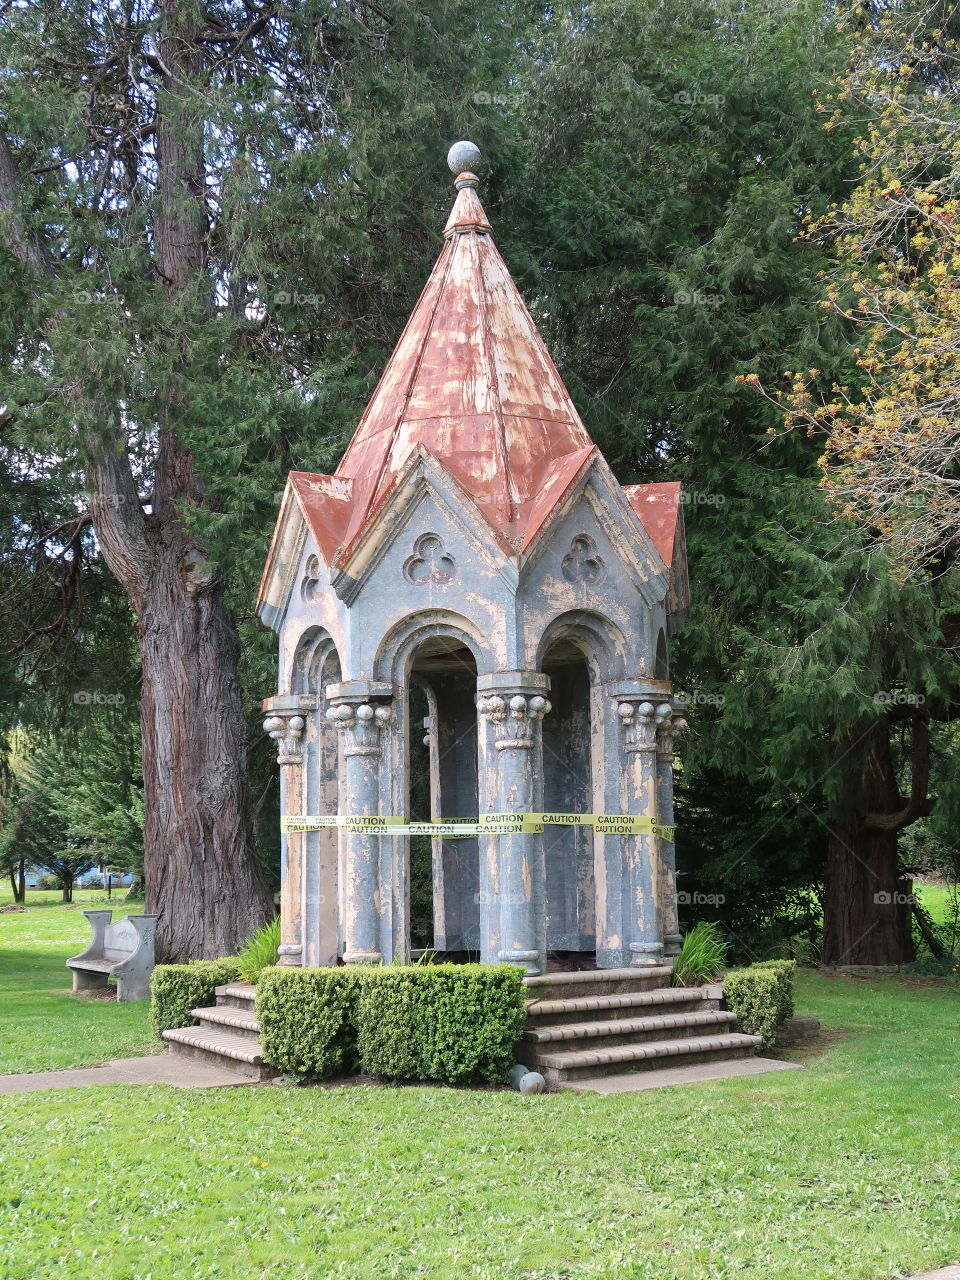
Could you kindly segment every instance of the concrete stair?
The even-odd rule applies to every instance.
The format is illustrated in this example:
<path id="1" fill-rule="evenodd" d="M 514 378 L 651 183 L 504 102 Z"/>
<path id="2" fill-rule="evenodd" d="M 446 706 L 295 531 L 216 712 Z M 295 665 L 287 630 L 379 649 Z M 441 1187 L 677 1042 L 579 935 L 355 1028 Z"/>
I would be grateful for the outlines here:
<path id="1" fill-rule="evenodd" d="M 167 1041 L 171 1054 L 203 1061 L 232 1071 L 254 1081 L 270 1080 L 277 1076 L 277 1071 L 264 1062 L 258 1040 L 259 1025 L 255 1013 L 255 987 L 248 984 L 236 983 L 216 988 L 216 1007 L 192 1009 L 190 1015 L 197 1019 L 200 1025 L 164 1031 L 163 1038 Z"/>
<path id="2" fill-rule="evenodd" d="M 540 1072 L 553 1085 L 634 1071 L 653 1070 L 684 1064 L 724 1061 L 755 1055 L 761 1038 L 736 1032 L 734 1014 L 720 1009 L 716 988 L 673 988 L 660 985 L 671 975 L 667 966 L 644 970 L 626 969 L 541 975 L 525 979 L 527 1011 L 524 1037 L 517 1051 L 517 1060 Z"/>

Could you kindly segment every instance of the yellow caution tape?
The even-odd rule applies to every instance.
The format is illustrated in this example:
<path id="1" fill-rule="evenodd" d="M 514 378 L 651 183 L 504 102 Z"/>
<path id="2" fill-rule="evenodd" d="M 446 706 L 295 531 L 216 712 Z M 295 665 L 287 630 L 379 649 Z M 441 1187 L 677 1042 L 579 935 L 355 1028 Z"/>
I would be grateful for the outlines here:
<path id="1" fill-rule="evenodd" d="M 542 834 L 545 825 L 591 827 L 599 834 L 633 835 L 650 834 L 672 842 L 675 838 L 676 825 L 659 824 L 642 815 L 619 814 L 493 813 L 467 818 L 457 818 L 435 821 L 413 822 L 397 816 L 329 815 L 309 816 L 285 816 L 281 818 L 281 831 L 285 833 L 310 832 L 333 828 L 345 830 L 358 834 L 394 836 L 424 835 L 444 839 L 468 838 L 483 834 Z"/>

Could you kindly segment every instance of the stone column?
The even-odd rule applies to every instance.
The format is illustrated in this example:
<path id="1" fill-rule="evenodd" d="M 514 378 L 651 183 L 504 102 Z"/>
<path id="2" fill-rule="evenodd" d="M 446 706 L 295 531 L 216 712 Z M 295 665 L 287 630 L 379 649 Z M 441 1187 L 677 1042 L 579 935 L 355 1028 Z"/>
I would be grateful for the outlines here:
<path id="1" fill-rule="evenodd" d="M 264 700 L 262 707 L 268 714 L 264 722 L 264 729 L 277 744 L 281 778 L 281 814 L 293 816 L 302 814 L 306 793 L 304 782 L 303 757 L 304 735 L 307 714 L 316 707 L 315 699 L 302 695 L 282 695 Z M 281 835 L 281 888 L 280 903 L 281 937 L 277 964 L 288 966 L 298 966 L 304 963 L 304 884 L 306 868 L 306 833 L 290 832 Z"/>
<path id="2" fill-rule="evenodd" d="M 674 821 L 673 775 L 674 744 L 676 736 L 688 726 L 681 713 L 683 703 L 674 703 L 672 716 L 663 718 L 657 741 L 658 822 L 671 827 Z M 682 941 L 678 923 L 675 846 L 673 841 L 661 836 L 659 840 L 660 908 L 660 925 L 666 958 L 679 954 Z"/>
<path id="3" fill-rule="evenodd" d="M 650 833 L 623 837 L 628 905 L 624 921 L 631 966 L 649 967 L 661 963 L 663 946 L 660 930 L 659 903 L 660 877 L 657 838 Z M 669 703 L 654 704 L 644 690 L 629 696 L 619 694 L 618 714 L 624 731 L 624 748 L 626 756 L 625 789 L 626 812 L 658 821 L 658 791 L 657 738 L 660 727 L 673 710 Z"/>
<path id="4" fill-rule="evenodd" d="M 482 724 L 479 736 L 479 813 L 525 813 L 539 810 L 542 803 L 542 753 L 541 722 L 551 705 L 543 695 L 549 687 L 549 678 L 538 672 L 501 672 L 479 677 L 477 707 Z M 545 887 L 542 836 L 531 832 L 481 835 L 481 960 L 488 963 L 504 962 L 515 964 L 532 974 L 546 971 Z"/>
<path id="5" fill-rule="evenodd" d="M 339 813 L 343 816 L 372 817 L 380 814 L 381 779 L 380 775 L 383 750 L 383 734 L 393 719 L 393 707 L 382 701 L 375 703 L 368 701 L 369 691 L 350 691 L 342 684 L 326 688 L 327 718 L 337 727 L 341 742 Z M 379 872 L 381 835 L 340 829 L 341 863 L 344 873 L 340 889 L 343 913 L 344 963 L 379 962 L 384 958 L 381 942 L 382 895 Z"/>

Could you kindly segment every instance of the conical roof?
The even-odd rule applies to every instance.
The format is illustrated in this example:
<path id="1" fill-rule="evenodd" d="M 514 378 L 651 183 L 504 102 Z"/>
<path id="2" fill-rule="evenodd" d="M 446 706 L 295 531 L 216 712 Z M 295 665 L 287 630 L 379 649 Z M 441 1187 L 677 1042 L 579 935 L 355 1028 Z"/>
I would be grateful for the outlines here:
<path id="1" fill-rule="evenodd" d="M 456 177 L 457 197 L 444 231 L 445 244 L 334 476 L 292 472 L 289 482 L 324 560 L 331 567 L 342 569 L 416 455 L 430 454 L 475 505 L 507 555 L 525 552 L 573 485 L 598 454 L 494 242 L 472 170 L 480 156 L 475 144 L 462 142 L 453 146 L 447 159 Z M 633 486 L 625 496 L 669 567 L 678 514 L 674 485 L 651 508 L 647 486 Z M 269 562 L 278 547 L 279 525 Z"/>
<path id="2" fill-rule="evenodd" d="M 335 475 L 352 481 L 353 509 L 342 541 L 346 552 L 389 492 L 416 445 L 423 445 L 468 492 L 493 528 L 519 549 L 528 544 L 548 514 L 538 501 L 549 481 L 562 474 L 574 478 L 594 447 L 496 246 L 475 187 L 477 179 L 469 172 L 459 174 L 457 199 L 445 229 L 446 243 Z"/>

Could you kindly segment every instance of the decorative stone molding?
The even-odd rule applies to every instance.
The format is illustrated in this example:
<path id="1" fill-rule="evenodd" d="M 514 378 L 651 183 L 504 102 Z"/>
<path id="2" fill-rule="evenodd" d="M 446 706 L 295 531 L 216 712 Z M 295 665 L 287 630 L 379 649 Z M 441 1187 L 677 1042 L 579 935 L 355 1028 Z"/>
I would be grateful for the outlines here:
<path id="1" fill-rule="evenodd" d="M 315 555 L 310 555 L 306 561 L 305 570 L 300 589 L 302 600 L 306 603 L 312 603 L 320 593 L 320 586 L 321 566 L 319 558 Z"/>
<path id="2" fill-rule="evenodd" d="M 380 704 L 375 706 L 365 702 L 358 704 L 347 702 L 341 702 L 328 706 L 325 717 L 344 735 L 344 753 L 345 757 L 364 756 L 380 757 L 383 749 L 382 733 L 393 720 L 393 712 L 391 706 Z"/>
<path id="3" fill-rule="evenodd" d="M 306 722 L 304 716 L 295 711 L 272 712 L 264 721 L 263 728 L 278 745 L 278 761 L 280 765 L 301 765 L 303 754 L 303 734 Z"/>
<path id="4" fill-rule="evenodd" d="M 658 747 L 658 739 L 663 727 L 673 715 L 673 707 L 668 703 L 655 704 L 648 700 L 638 701 L 621 701 L 618 706 L 618 714 L 625 733 L 625 750 L 629 753 L 651 751 L 656 751 Z"/>
<path id="5" fill-rule="evenodd" d="M 535 727 L 551 709 L 550 701 L 538 694 L 531 696 L 517 694 L 507 697 L 497 694 L 491 694 L 477 699 L 477 708 L 480 715 L 486 718 L 493 724 L 495 732 L 495 746 L 498 751 L 513 748 L 529 749 L 533 746 Z"/>
<path id="6" fill-rule="evenodd" d="M 588 534 L 579 534 L 572 539 L 570 550 L 561 563 L 561 573 L 568 582 L 577 583 L 593 584 L 603 580 L 606 571 L 604 562 L 598 553 L 594 540 Z"/>
<path id="7" fill-rule="evenodd" d="M 425 533 L 414 541 L 413 554 L 403 563 L 403 576 L 413 585 L 440 584 L 450 583 L 455 579 L 457 566 L 454 557 L 446 551 L 442 538 L 434 533 Z"/>
<path id="8" fill-rule="evenodd" d="M 675 752 L 675 741 L 678 735 L 688 728 L 688 724 L 682 713 L 674 711 L 670 718 L 665 717 L 659 729 L 657 739 L 657 754 L 660 761 L 672 762 Z"/>

